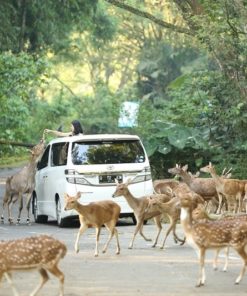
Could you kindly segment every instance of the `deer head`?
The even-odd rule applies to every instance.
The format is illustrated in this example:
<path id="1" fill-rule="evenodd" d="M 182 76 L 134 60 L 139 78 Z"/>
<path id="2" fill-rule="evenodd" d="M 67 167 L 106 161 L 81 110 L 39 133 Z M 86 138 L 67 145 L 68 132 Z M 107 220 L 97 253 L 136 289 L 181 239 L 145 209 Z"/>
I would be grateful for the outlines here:
<path id="1" fill-rule="evenodd" d="M 112 196 L 113 198 L 117 197 L 122 196 L 126 193 L 128 192 L 128 186 L 131 182 L 133 180 L 129 178 L 125 183 L 118 183 L 120 182 L 116 179 L 115 178 L 115 182 L 117 185 L 116 189 Z"/>
<path id="2" fill-rule="evenodd" d="M 216 172 L 215 171 L 215 169 L 211 162 L 209 162 L 209 164 L 207 166 L 200 168 L 200 171 L 206 173 Z"/>
<path id="3" fill-rule="evenodd" d="M 64 210 L 67 210 L 65 211 L 69 210 L 74 209 L 77 203 L 78 199 L 80 199 L 81 195 L 81 193 L 80 192 L 77 192 L 76 196 L 69 196 L 66 192 L 64 196 L 65 200 L 65 205 Z"/>

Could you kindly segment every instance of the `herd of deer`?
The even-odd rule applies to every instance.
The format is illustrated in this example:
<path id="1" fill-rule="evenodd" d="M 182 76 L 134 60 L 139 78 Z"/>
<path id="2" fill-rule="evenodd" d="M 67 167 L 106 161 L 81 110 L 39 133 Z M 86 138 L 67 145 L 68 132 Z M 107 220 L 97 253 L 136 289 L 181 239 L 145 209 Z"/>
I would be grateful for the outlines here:
<path id="1" fill-rule="evenodd" d="M 244 204 L 247 199 L 247 180 L 231 179 L 230 171 L 223 172 L 221 176 L 217 175 L 214 167 L 211 163 L 200 170 L 211 174 L 212 178 L 200 178 L 198 174 L 194 176 L 188 172 L 188 166 L 182 167 L 178 165 L 168 170 L 171 174 L 181 176 L 181 182 L 174 179 L 154 180 L 154 194 L 136 198 L 131 192 L 131 179 L 121 184 L 116 179 L 116 189 L 111 198 L 123 196 L 133 210 L 137 223 L 129 247 L 133 248 L 135 238 L 138 232 L 146 241 L 152 241 L 143 234 L 144 221 L 153 218 L 157 228 L 157 234 L 151 247 L 156 247 L 162 228 L 162 218 L 165 216 L 169 218 L 170 223 L 161 246 L 163 249 L 167 238 L 172 230 L 175 243 L 180 242 L 181 246 L 186 240 L 192 247 L 196 249 L 199 257 L 200 271 L 197 286 L 205 285 L 205 254 L 208 249 L 215 249 L 216 253 L 213 265 L 217 269 L 217 256 L 221 249 L 226 249 L 226 259 L 224 270 L 227 270 L 229 247 L 234 248 L 243 260 L 244 264 L 235 282 L 237 285 L 241 280 L 245 272 L 247 261 L 247 216 Z M 64 275 L 57 266 L 61 258 L 65 256 L 67 249 L 63 242 L 46 235 L 7 241 L 0 241 L 0 280 L 4 276 L 11 285 L 14 295 L 18 295 L 11 279 L 11 272 L 17 270 L 38 270 L 42 278 L 41 282 L 30 295 L 33 296 L 37 294 L 48 279 L 48 271 L 60 279 L 60 296 L 64 295 Z M 109 200 L 95 202 L 84 205 L 79 202 L 81 194 L 70 196 L 65 192 L 65 210 L 75 209 L 79 215 L 80 225 L 75 244 L 75 251 L 79 253 L 79 237 L 90 227 L 95 227 L 96 233 L 95 257 L 99 254 L 98 246 L 101 227 L 105 226 L 109 232 L 109 237 L 103 249 L 103 253 L 105 253 L 113 236 L 116 236 L 116 254 L 120 254 L 120 245 L 116 226 L 121 210 L 116 202 Z M 4 224 L 4 209 L 7 204 L 9 224 L 14 222 L 11 214 L 11 207 L 18 200 L 20 204 L 17 224 L 20 223 L 21 212 L 23 207 L 23 195 L 27 194 L 27 223 L 30 223 L 29 212 L 30 203 L 33 189 L 36 163 L 45 146 L 43 138 L 38 145 L 31 150 L 31 158 L 29 164 L 14 176 L 7 178 L 5 194 L 3 201 L 3 209 L 1 220 Z M 180 220 L 186 237 L 180 239 L 176 233 L 176 224 Z"/>

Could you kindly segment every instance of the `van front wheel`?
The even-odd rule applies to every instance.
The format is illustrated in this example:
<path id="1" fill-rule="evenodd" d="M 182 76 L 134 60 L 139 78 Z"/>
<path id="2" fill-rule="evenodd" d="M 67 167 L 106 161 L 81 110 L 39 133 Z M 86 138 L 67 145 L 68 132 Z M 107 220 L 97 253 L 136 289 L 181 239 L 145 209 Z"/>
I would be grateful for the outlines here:
<path id="1" fill-rule="evenodd" d="M 61 203 L 59 197 L 56 201 L 56 211 L 57 225 L 60 227 L 65 227 L 65 219 L 63 218 L 61 218 Z"/>

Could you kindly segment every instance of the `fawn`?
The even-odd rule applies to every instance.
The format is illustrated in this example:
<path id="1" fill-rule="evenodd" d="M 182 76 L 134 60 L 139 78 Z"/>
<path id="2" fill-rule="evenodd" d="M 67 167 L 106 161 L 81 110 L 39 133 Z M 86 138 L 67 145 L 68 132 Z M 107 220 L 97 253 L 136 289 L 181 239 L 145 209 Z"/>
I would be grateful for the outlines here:
<path id="1" fill-rule="evenodd" d="M 144 221 L 153 218 L 158 229 L 156 237 L 152 247 L 156 247 L 160 233 L 162 229 L 162 225 L 161 223 L 162 217 L 162 213 L 158 210 L 154 210 L 149 207 L 149 198 L 155 198 L 160 200 L 163 202 L 168 202 L 173 196 L 173 192 L 170 190 L 167 191 L 166 194 L 157 194 L 147 195 L 140 197 L 135 197 L 130 191 L 128 187 L 131 183 L 131 179 L 129 179 L 124 183 L 119 183 L 118 180 L 115 180 L 116 184 L 117 184 L 116 189 L 112 196 L 114 198 L 122 196 L 126 199 L 129 205 L 133 210 L 137 223 L 132 239 L 129 245 L 129 249 L 133 248 L 134 240 L 138 232 L 139 232 L 142 237 L 147 241 L 152 241 L 143 234 L 143 227 Z M 184 241 L 174 235 L 174 241 Z"/>
<path id="2" fill-rule="evenodd" d="M 96 239 L 95 256 L 98 256 L 98 246 L 100 231 L 103 224 L 109 230 L 110 234 L 108 240 L 105 245 L 103 249 L 103 253 L 105 253 L 111 240 L 114 234 L 116 237 L 117 243 L 117 247 L 116 254 L 120 254 L 120 248 L 117 229 L 115 227 L 119 217 L 121 209 L 119 205 L 113 201 L 107 200 L 100 201 L 96 202 L 92 202 L 87 205 L 83 205 L 78 202 L 81 195 L 79 191 L 74 197 L 67 194 L 65 194 L 65 199 L 66 203 L 65 206 L 65 210 L 69 210 L 74 209 L 79 213 L 80 227 L 77 236 L 75 244 L 75 250 L 77 254 L 79 251 L 79 239 L 82 234 L 87 230 L 90 225 L 96 228 Z"/>

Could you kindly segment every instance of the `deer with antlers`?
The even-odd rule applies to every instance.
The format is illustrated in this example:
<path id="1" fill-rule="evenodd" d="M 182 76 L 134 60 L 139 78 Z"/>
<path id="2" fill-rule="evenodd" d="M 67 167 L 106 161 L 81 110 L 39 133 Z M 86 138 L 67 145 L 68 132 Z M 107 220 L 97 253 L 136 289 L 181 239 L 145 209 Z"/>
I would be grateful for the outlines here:
<path id="1" fill-rule="evenodd" d="M 115 180 L 117 185 L 116 189 L 112 196 L 114 198 L 121 196 L 124 196 L 129 205 L 133 210 L 137 223 L 132 239 L 129 245 L 129 249 L 133 248 L 133 244 L 138 231 L 142 237 L 147 241 L 152 241 L 143 234 L 143 229 L 144 221 L 153 218 L 156 225 L 158 229 L 156 237 L 152 247 L 154 247 L 157 245 L 158 239 L 162 229 L 162 225 L 161 223 L 162 217 L 162 213 L 157 210 L 150 210 L 149 205 L 149 198 L 159 199 L 164 202 L 166 202 L 172 199 L 173 195 L 172 191 L 169 191 L 165 194 L 156 194 L 139 197 L 135 197 L 129 190 L 129 185 L 131 185 L 131 179 L 129 179 L 124 183 L 119 183 L 118 180 Z M 174 238 L 175 242 L 184 242 L 184 240 L 180 239 L 176 234 L 174 229 Z"/>
<path id="2" fill-rule="evenodd" d="M 80 227 L 77 236 L 75 244 L 75 250 L 77 254 L 79 251 L 79 239 L 82 234 L 91 226 L 96 227 L 96 237 L 95 256 L 98 256 L 98 245 L 101 228 L 103 225 L 107 228 L 110 233 L 108 240 L 105 245 L 102 252 L 105 253 L 112 238 L 114 234 L 117 241 L 117 247 L 116 254 L 120 254 L 120 246 L 118 236 L 118 232 L 115 226 L 119 218 L 120 213 L 121 209 L 118 204 L 110 200 L 104 200 L 90 203 L 86 205 L 82 205 L 79 201 L 81 195 L 79 191 L 75 196 L 70 196 L 67 194 L 65 194 L 65 205 L 64 209 L 69 210 L 74 209 L 79 213 Z"/>
<path id="3" fill-rule="evenodd" d="M 5 207 L 7 204 L 8 214 L 8 220 L 11 225 L 13 221 L 11 210 L 13 204 L 19 199 L 19 209 L 17 221 L 17 224 L 20 224 L 21 213 L 23 208 L 23 195 L 27 195 L 26 196 L 27 224 L 30 224 L 30 204 L 35 184 L 36 165 L 39 158 L 43 152 L 45 148 L 45 141 L 44 134 L 39 143 L 30 150 L 31 155 L 29 163 L 20 171 L 14 175 L 7 178 L 6 182 L 5 193 L 3 200 L 1 220 L 1 223 L 4 223 L 4 215 Z"/>
<path id="4" fill-rule="evenodd" d="M 63 243 L 53 237 L 46 235 L 39 235 L 41 236 L 36 236 L 19 239 L 0 242 L 0 282 L 4 275 L 11 286 L 14 296 L 18 296 L 19 295 L 13 284 L 11 277 L 11 273 L 18 270 L 25 271 L 38 270 L 41 276 L 42 280 L 41 282 L 29 296 L 35 296 L 49 279 L 48 272 L 49 272 L 58 278 L 60 282 L 60 289 L 59 296 L 64 296 L 64 275 L 57 265 L 62 258 L 66 255 L 67 249 Z"/>
<path id="5" fill-rule="evenodd" d="M 221 213 L 220 212 L 224 196 L 226 198 L 227 206 L 228 210 L 232 212 L 241 212 L 242 208 L 242 204 L 245 193 L 245 186 L 246 182 L 242 180 L 234 179 L 228 179 L 218 175 L 217 174 L 215 169 L 211 162 L 207 166 L 203 167 L 199 170 L 206 173 L 210 173 L 215 183 L 215 185 L 219 199 L 219 206 L 217 212 L 217 213 Z"/>
<path id="6" fill-rule="evenodd" d="M 199 257 L 200 270 L 197 285 L 199 287 L 205 284 L 206 279 L 205 270 L 205 257 L 207 249 L 218 249 L 230 246 L 235 249 L 243 260 L 244 264 L 235 282 L 236 285 L 240 282 L 244 275 L 247 263 L 247 254 L 245 250 L 247 243 L 247 221 L 233 217 L 230 219 L 226 219 L 215 221 L 200 221 L 192 223 L 192 196 L 188 194 L 181 197 L 181 214 L 180 218 L 182 226 L 186 236 L 186 241 L 194 248 L 198 251 Z"/>
<path id="7" fill-rule="evenodd" d="M 188 166 L 186 165 L 182 167 L 180 165 L 176 164 L 176 166 L 172 168 L 168 169 L 168 172 L 173 175 L 179 175 L 182 179 L 189 187 L 190 189 L 201 196 L 207 203 L 210 201 L 215 204 L 216 202 L 217 204 L 217 193 L 214 181 L 212 178 L 203 178 L 192 176 L 188 171 L 187 173 Z"/>

